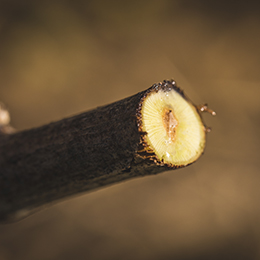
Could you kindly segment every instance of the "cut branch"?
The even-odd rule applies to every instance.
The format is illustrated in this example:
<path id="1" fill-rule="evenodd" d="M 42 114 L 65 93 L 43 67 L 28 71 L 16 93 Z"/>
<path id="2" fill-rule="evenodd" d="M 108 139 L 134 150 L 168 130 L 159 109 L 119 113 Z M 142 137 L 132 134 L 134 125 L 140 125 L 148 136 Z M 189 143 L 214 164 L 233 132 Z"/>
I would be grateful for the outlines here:
<path id="1" fill-rule="evenodd" d="M 185 166 L 196 160 L 204 150 L 205 136 L 205 129 L 197 109 L 183 94 L 173 81 L 166 81 L 156 84 L 147 90 L 109 105 L 37 128 L 10 134 L 0 134 L 0 221 L 20 219 L 36 208 L 54 201 L 89 190 L 134 177 L 155 174 L 160 172 Z M 177 94 L 197 112 L 198 125 L 204 131 L 198 130 L 202 135 L 195 156 L 187 161 L 171 162 L 167 156 L 160 153 L 161 146 L 157 148 L 153 143 L 153 135 L 149 136 L 149 118 L 145 118 L 145 108 L 144 104 L 152 94 L 166 93 L 168 95 L 172 91 Z M 170 122 L 179 122 L 176 130 L 173 125 L 167 126 L 167 132 L 171 131 L 170 136 L 174 134 L 174 143 L 178 136 L 178 128 L 181 124 L 177 109 L 168 102 L 164 101 L 166 106 L 171 105 L 170 113 L 172 113 Z M 165 155 L 169 153 L 173 147 L 167 146 Z M 166 123 L 165 119 L 161 123 L 163 127 Z M 147 113 L 152 112 L 153 108 Z M 166 140 L 158 140 L 163 142 Z"/>

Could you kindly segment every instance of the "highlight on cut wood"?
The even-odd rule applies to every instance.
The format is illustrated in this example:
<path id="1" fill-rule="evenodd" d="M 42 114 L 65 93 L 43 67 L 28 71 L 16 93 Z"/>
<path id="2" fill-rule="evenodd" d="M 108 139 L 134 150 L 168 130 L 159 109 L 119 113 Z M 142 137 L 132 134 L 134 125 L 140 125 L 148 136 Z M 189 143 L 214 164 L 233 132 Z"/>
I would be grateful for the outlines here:
<path id="1" fill-rule="evenodd" d="M 18 132 L 14 132 L 10 126 L 5 113 L 1 115 L 5 123 L 0 124 L 0 221 L 11 221 L 18 220 L 30 214 L 37 209 L 43 206 L 80 193 L 134 177 L 156 174 L 163 171 L 184 167 L 196 161 L 204 151 L 208 129 L 203 122 L 201 116 L 201 112 L 208 112 L 215 116 L 215 111 L 209 109 L 207 105 L 195 106 L 176 85 L 174 80 L 156 83 L 147 90 L 140 92 L 135 95 L 102 107 L 40 127 Z"/>
<path id="2" fill-rule="evenodd" d="M 148 93 L 142 103 L 140 126 L 141 131 L 145 132 L 143 140 L 146 146 L 147 151 L 152 151 L 158 164 L 165 164 L 175 168 L 185 166 L 197 160 L 204 150 L 205 146 L 205 139 L 206 131 L 197 107 L 192 104 L 180 89 L 176 87 L 174 82 L 172 80 L 171 84 L 167 83 L 162 85 L 159 89 L 155 88 Z"/>

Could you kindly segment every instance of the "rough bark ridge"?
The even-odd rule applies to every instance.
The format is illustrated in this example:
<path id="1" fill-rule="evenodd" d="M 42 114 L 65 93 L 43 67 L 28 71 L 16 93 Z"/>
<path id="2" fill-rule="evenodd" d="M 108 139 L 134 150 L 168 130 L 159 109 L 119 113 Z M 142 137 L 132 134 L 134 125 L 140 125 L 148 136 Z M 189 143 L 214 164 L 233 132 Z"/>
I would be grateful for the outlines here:
<path id="1" fill-rule="evenodd" d="M 137 111 L 140 101 L 147 91 L 143 91 L 133 96 L 106 106 L 40 127 L 8 135 L 1 135 L 0 140 L 0 220 L 5 220 L 19 218 L 28 211 L 45 204 L 77 193 L 136 176 L 158 173 L 169 168 L 165 166 L 159 166 L 151 161 L 139 158 L 137 154 L 141 138 L 138 130 Z"/>

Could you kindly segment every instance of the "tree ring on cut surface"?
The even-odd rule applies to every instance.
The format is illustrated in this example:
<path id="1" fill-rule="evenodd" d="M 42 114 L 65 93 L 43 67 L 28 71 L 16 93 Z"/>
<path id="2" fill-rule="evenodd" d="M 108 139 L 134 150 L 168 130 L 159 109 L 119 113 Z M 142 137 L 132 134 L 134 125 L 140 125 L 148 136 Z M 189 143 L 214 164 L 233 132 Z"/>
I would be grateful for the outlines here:
<path id="1" fill-rule="evenodd" d="M 138 121 L 139 131 L 147 133 L 141 136 L 144 149 L 147 151 L 147 158 L 153 151 L 152 160 L 156 158 L 158 165 L 167 165 L 176 168 L 183 167 L 196 161 L 204 151 L 206 134 L 205 127 L 200 114 L 197 108 L 184 94 L 176 85 L 174 81 L 165 81 L 161 83 L 153 85 L 144 95 L 140 103 L 138 111 Z"/>

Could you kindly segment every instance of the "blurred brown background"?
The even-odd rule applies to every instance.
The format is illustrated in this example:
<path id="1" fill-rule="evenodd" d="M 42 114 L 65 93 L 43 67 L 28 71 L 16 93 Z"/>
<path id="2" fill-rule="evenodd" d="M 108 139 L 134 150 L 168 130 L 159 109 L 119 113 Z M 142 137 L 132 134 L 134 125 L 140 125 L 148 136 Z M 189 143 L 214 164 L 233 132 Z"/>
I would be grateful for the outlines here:
<path id="1" fill-rule="evenodd" d="M 8 106 L 12 116 L 12 125 L 20 130 L 37 126 L 133 95 L 164 79 L 174 78 L 196 104 L 207 102 L 218 113 L 216 118 L 205 115 L 205 122 L 214 129 L 209 135 L 205 154 L 194 164 L 184 169 L 167 172 L 155 176 L 134 179 L 71 199 L 51 207 L 15 224 L 0 226 L 0 260 L 62 259 L 176 259 L 180 260 L 197 259 L 260 259 L 260 176 L 259 172 L 260 132 L 260 2 L 188 0 L 135 1 L 64 1 L 2 0 L 0 4 L 0 99 Z"/>

